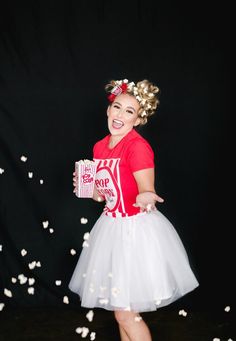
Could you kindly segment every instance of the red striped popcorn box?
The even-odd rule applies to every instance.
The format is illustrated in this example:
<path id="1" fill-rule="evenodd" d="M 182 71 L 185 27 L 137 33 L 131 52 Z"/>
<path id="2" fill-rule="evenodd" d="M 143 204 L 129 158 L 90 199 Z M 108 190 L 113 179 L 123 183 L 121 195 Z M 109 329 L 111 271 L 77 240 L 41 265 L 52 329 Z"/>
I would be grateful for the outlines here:
<path id="1" fill-rule="evenodd" d="M 76 191 L 75 193 L 77 197 L 82 198 L 92 198 L 93 196 L 94 187 L 96 171 L 97 166 L 95 161 L 84 159 L 86 160 L 80 160 L 75 162 L 75 171 L 77 178 L 77 182 Z"/>

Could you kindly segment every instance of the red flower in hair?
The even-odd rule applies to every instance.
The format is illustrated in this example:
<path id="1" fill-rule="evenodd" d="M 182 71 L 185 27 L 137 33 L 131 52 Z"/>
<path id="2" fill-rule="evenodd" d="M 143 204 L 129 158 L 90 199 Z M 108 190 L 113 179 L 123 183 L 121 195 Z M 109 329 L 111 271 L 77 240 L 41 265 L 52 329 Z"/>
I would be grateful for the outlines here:
<path id="1" fill-rule="evenodd" d="M 112 93 L 112 95 L 111 93 L 108 97 L 108 100 L 111 102 L 113 102 L 116 96 L 116 95 Z"/>
<path id="2" fill-rule="evenodd" d="M 123 93 L 127 91 L 127 83 L 123 83 L 121 86 L 122 92 Z"/>

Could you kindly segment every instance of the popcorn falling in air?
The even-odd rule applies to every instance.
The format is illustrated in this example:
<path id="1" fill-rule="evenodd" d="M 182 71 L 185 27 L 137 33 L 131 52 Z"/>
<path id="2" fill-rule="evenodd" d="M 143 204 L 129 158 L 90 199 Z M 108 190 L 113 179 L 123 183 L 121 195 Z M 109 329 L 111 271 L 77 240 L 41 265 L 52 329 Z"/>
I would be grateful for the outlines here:
<path id="1" fill-rule="evenodd" d="M 76 253 L 77 252 L 73 249 L 70 250 L 71 255 L 75 255 Z"/>
<path id="2" fill-rule="evenodd" d="M 43 184 L 44 180 L 43 182 L 43 179 L 40 179 L 40 184 Z"/>
<path id="3" fill-rule="evenodd" d="M 230 310 L 230 306 L 226 306 L 224 310 L 226 311 L 224 312 L 229 312 Z"/>
<path id="4" fill-rule="evenodd" d="M 63 303 L 68 304 L 69 304 L 69 301 L 68 296 L 64 296 L 63 299 Z"/>
<path id="5" fill-rule="evenodd" d="M 20 274 L 19 276 L 18 274 L 18 278 L 19 280 L 21 285 L 25 284 L 28 280 L 29 279 L 25 276 L 23 275 L 25 274 Z"/>
<path id="6" fill-rule="evenodd" d="M 185 317 L 187 316 L 187 312 L 186 311 L 182 309 L 182 310 L 179 311 L 179 315 L 181 315 Z"/>
<path id="7" fill-rule="evenodd" d="M 85 327 L 84 326 L 82 332 L 81 336 L 82 338 L 86 338 L 89 332 L 89 329 Z"/>
<path id="8" fill-rule="evenodd" d="M 3 246 L 0 244 L 0 253 L 2 250 Z"/>
<path id="9" fill-rule="evenodd" d="M 18 280 L 14 277 L 12 277 L 11 280 L 12 283 L 16 283 L 17 281 Z"/>
<path id="10" fill-rule="evenodd" d="M 93 310 L 89 310 L 90 311 L 86 314 L 86 318 L 90 321 L 88 322 L 92 322 L 94 315 L 94 314 Z"/>
<path id="11" fill-rule="evenodd" d="M 90 340 L 92 340 L 90 341 L 95 340 L 96 336 L 96 333 L 95 332 L 91 332 L 90 335 Z"/>
<path id="12" fill-rule="evenodd" d="M 88 240 L 90 235 L 90 233 L 88 232 L 86 232 L 83 237 L 84 240 Z"/>
<path id="13" fill-rule="evenodd" d="M 76 333 L 81 334 L 82 339 L 83 338 L 87 337 L 88 333 L 89 333 L 89 329 L 85 327 L 79 327 L 75 329 Z"/>
<path id="14" fill-rule="evenodd" d="M 82 217 L 80 220 L 81 224 L 87 224 L 88 220 L 87 218 Z"/>
<path id="15" fill-rule="evenodd" d="M 54 229 L 52 228 L 50 228 L 49 231 L 50 233 L 54 233 Z"/>
<path id="16" fill-rule="evenodd" d="M 220 338 L 214 338 L 213 341 L 220 341 Z"/>
<path id="17" fill-rule="evenodd" d="M 4 303 L 0 303 L 0 311 L 2 311 L 5 305 Z"/>
<path id="18" fill-rule="evenodd" d="M 33 178 L 33 172 L 28 172 L 28 176 L 29 178 Z"/>
<path id="19" fill-rule="evenodd" d="M 82 247 L 89 247 L 89 245 L 86 240 L 85 240 L 82 245 Z"/>
<path id="20" fill-rule="evenodd" d="M 83 333 L 82 332 L 82 327 L 77 327 L 79 328 L 76 328 L 75 332 L 79 334 Z"/>
<path id="21" fill-rule="evenodd" d="M 56 280 L 55 283 L 58 287 L 59 286 L 61 285 L 61 280 Z"/>
<path id="22" fill-rule="evenodd" d="M 30 278 L 29 277 L 28 282 L 30 286 L 34 284 L 35 283 L 35 279 L 34 278 Z"/>
<path id="23" fill-rule="evenodd" d="M 31 270 L 35 268 L 36 265 L 36 261 L 32 261 L 32 262 L 28 264 L 28 265 Z"/>
<path id="24" fill-rule="evenodd" d="M 28 293 L 32 295 L 34 294 L 34 288 L 33 287 L 29 287 L 28 289 Z"/>
<path id="25" fill-rule="evenodd" d="M 26 162 L 27 161 L 27 157 L 23 155 L 22 155 L 20 159 L 21 159 L 22 162 Z"/>
<path id="26" fill-rule="evenodd" d="M 43 221 L 42 223 L 44 228 L 47 228 L 49 224 L 49 222 L 47 221 Z"/>
<path id="27" fill-rule="evenodd" d="M 31 270 L 35 268 L 36 267 L 41 267 L 41 262 L 39 261 L 35 262 L 37 261 L 32 261 L 32 262 L 28 264 L 28 265 Z"/>
<path id="28" fill-rule="evenodd" d="M 24 249 L 21 250 L 21 255 L 24 257 L 27 253 L 28 252 Z"/>
<path id="29" fill-rule="evenodd" d="M 12 292 L 6 288 L 4 288 L 4 295 L 6 295 L 8 297 L 12 297 Z"/>
<path id="30" fill-rule="evenodd" d="M 0 168 L 0 174 L 3 174 L 4 173 L 4 169 L 2 168 Z"/>

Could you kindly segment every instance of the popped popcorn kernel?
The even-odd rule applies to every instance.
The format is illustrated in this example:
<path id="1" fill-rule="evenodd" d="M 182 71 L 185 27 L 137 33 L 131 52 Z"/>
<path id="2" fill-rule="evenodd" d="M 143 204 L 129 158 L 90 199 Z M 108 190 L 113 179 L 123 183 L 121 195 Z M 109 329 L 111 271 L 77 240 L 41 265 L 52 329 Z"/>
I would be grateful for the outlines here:
<path id="1" fill-rule="evenodd" d="M 42 223 L 44 228 L 47 228 L 49 224 L 49 221 L 43 221 Z"/>
<path id="2" fill-rule="evenodd" d="M 80 220 L 81 224 L 87 224 L 88 220 L 87 218 L 82 217 Z"/>
<path id="3" fill-rule="evenodd" d="M 24 249 L 21 250 L 21 255 L 24 257 L 27 253 L 28 252 Z"/>
<path id="4" fill-rule="evenodd" d="M 28 176 L 29 178 L 33 178 L 33 172 L 28 172 Z"/>
<path id="5" fill-rule="evenodd" d="M 69 301 L 68 296 L 64 296 L 63 299 L 63 303 L 68 304 L 69 304 Z"/>
<path id="6" fill-rule="evenodd" d="M 4 295 L 11 298 L 12 297 L 12 293 L 11 290 L 7 289 L 8 288 L 4 288 Z"/>
<path id="7" fill-rule="evenodd" d="M 27 157 L 23 155 L 22 155 L 20 159 L 21 159 L 22 162 L 26 162 L 27 161 Z"/>
<path id="8" fill-rule="evenodd" d="M 33 287 L 29 287 L 28 289 L 28 293 L 31 295 L 34 295 L 34 288 Z"/>
<path id="9" fill-rule="evenodd" d="M 94 314 L 93 310 L 89 310 L 90 311 L 86 314 L 86 318 L 90 321 L 88 322 L 92 322 L 94 315 Z"/>

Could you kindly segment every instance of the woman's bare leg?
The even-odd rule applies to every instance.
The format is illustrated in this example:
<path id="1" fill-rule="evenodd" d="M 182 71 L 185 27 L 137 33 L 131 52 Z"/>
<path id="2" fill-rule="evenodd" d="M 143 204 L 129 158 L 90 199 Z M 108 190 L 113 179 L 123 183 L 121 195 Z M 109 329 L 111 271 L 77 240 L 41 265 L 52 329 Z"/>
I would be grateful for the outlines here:
<path id="1" fill-rule="evenodd" d="M 127 334 L 123 327 L 119 324 L 119 330 L 121 338 L 121 341 L 130 341 L 130 339 Z"/>
<path id="2" fill-rule="evenodd" d="M 119 329 L 123 332 L 123 330 L 124 330 L 126 334 L 120 335 L 124 337 L 129 337 L 123 340 L 126 341 L 150 341 L 152 340 L 150 331 L 148 327 L 139 314 L 131 311 L 126 311 L 118 310 L 114 312 L 115 317 L 119 325 L 122 329 Z"/>

